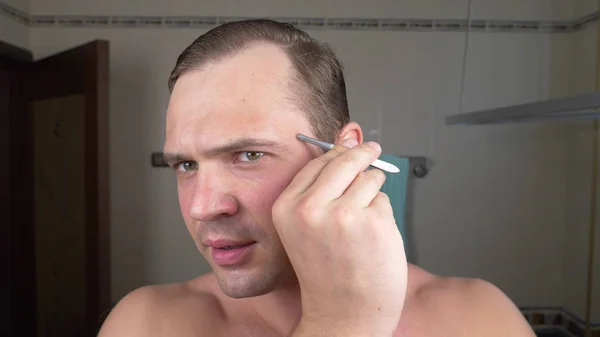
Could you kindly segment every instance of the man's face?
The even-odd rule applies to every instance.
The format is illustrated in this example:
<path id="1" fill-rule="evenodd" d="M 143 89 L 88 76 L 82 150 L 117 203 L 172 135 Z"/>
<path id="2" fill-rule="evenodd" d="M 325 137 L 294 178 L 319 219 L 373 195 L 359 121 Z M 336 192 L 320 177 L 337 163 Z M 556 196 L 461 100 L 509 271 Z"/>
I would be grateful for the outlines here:
<path id="1" fill-rule="evenodd" d="M 271 211 L 274 202 L 300 169 L 311 159 L 319 154 L 319 150 L 297 140 L 294 135 L 299 132 L 313 136 L 304 113 L 291 103 L 288 87 L 293 68 L 286 55 L 274 45 L 261 44 L 249 48 L 231 57 L 190 72 L 180 77 L 172 93 L 167 114 L 166 142 L 164 151 L 168 161 L 176 169 L 180 207 L 188 230 L 200 251 L 211 266 L 224 293 L 233 297 L 255 296 L 268 293 L 294 274 L 291 266 L 272 222 Z"/>

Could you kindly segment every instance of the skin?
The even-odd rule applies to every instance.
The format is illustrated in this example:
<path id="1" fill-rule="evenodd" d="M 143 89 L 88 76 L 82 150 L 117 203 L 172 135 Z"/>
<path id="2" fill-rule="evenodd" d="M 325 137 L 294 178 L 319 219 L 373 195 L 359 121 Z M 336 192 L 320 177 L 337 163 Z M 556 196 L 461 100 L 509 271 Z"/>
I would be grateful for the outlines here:
<path id="1" fill-rule="evenodd" d="M 286 55 L 276 47 L 268 44 L 256 44 L 230 57 L 185 74 L 177 82 L 168 107 L 165 152 L 177 175 L 180 208 L 187 228 L 201 253 L 211 266 L 213 272 L 186 282 L 139 288 L 124 297 L 109 315 L 100 332 L 100 337 L 127 336 L 288 336 L 297 329 L 302 317 L 300 284 L 273 222 L 272 206 L 308 162 L 322 155 L 322 151 L 295 138 L 298 132 L 314 137 L 310 125 L 302 112 L 289 101 L 288 81 L 294 71 Z M 515 306 L 499 289 L 484 280 L 441 277 L 409 264 L 407 270 L 406 301 L 393 336 L 536 336 Z M 207 241 L 217 238 L 256 241 L 248 258 L 240 266 L 226 267 L 214 263 Z M 340 132 L 338 142 L 350 139 L 363 144 L 363 135 L 358 123 L 349 123 Z M 353 336 L 351 329 L 342 335 Z"/>

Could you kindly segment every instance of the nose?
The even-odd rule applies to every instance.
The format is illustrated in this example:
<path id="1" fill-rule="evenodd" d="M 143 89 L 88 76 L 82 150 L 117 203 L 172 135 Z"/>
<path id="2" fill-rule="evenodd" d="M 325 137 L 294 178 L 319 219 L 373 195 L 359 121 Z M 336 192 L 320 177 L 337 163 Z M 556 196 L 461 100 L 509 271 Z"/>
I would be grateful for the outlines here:
<path id="1" fill-rule="evenodd" d="M 190 217 L 196 221 L 214 221 L 220 218 L 234 215 L 238 209 L 238 203 L 231 188 L 232 184 L 221 174 L 211 174 L 213 175 L 203 174 L 198 170 L 196 181 L 194 185 L 189 206 Z"/>

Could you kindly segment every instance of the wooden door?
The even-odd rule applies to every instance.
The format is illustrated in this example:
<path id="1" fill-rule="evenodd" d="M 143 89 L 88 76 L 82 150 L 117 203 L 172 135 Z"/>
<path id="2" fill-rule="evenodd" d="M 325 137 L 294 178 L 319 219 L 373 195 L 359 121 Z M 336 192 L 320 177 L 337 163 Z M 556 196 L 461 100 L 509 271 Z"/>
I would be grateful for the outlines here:
<path id="1" fill-rule="evenodd" d="M 94 41 L 34 62 L 23 63 L 10 69 L 8 82 L 12 92 L 9 114 L 17 131 L 10 134 L 10 197 L 14 204 L 10 221 L 11 240 L 10 251 L 12 292 L 11 312 L 20 312 L 17 335 L 45 337 L 62 336 L 95 336 L 103 313 L 110 309 L 110 295 L 108 173 L 108 42 Z"/>

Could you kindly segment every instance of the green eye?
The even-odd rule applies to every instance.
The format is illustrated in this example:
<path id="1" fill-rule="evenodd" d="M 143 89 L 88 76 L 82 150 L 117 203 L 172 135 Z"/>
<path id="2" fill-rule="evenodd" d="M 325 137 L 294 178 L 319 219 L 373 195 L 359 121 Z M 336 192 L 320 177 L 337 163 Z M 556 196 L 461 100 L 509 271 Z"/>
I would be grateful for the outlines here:
<path id="1" fill-rule="evenodd" d="M 264 154 L 265 153 L 259 152 L 242 152 L 239 157 L 241 161 L 249 162 L 250 161 L 255 161 L 261 158 Z"/>
<path id="2" fill-rule="evenodd" d="M 195 162 L 190 161 L 186 161 L 179 164 L 178 165 L 177 169 L 185 172 L 195 170 L 197 169 L 197 163 Z"/>

